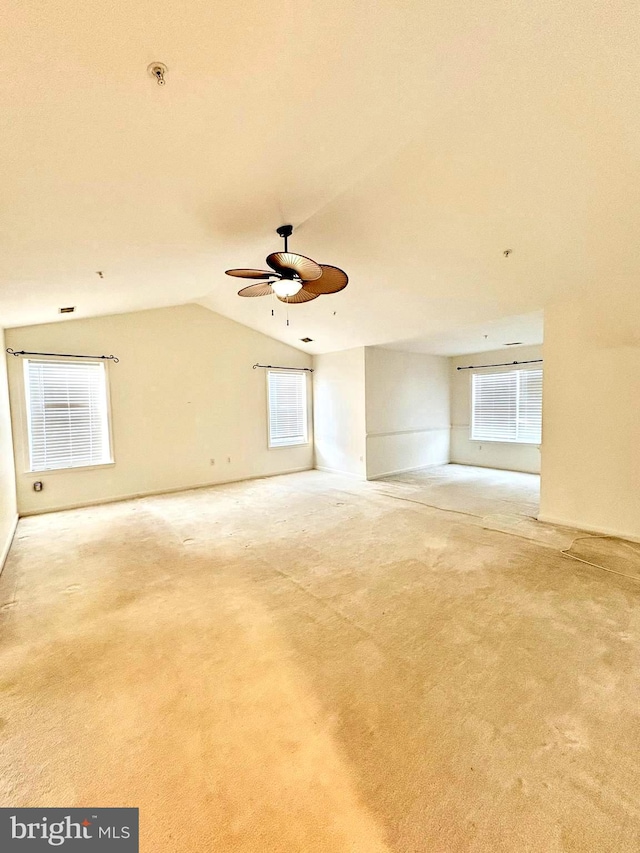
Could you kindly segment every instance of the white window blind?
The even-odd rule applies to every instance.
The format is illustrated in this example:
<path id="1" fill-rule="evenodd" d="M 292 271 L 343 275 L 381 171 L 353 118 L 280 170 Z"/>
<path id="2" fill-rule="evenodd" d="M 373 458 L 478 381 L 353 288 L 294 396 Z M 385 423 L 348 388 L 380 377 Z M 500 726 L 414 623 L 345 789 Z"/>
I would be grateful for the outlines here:
<path id="1" fill-rule="evenodd" d="M 472 421 L 471 438 L 475 440 L 530 443 L 539 444 L 541 440 L 542 400 L 542 369 L 522 369 L 472 375 Z"/>
<path id="2" fill-rule="evenodd" d="M 26 360 L 25 365 L 25 379 L 31 470 L 36 471 L 87 466 L 111 462 L 105 365 L 100 362 L 73 362 Z"/>
<path id="3" fill-rule="evenodd" d="M 269 447 L 279 447 L 307 443 L 308 439 L 307 417 L 306 374 L 302 372 L 268 371 L 269 438 Z"/>

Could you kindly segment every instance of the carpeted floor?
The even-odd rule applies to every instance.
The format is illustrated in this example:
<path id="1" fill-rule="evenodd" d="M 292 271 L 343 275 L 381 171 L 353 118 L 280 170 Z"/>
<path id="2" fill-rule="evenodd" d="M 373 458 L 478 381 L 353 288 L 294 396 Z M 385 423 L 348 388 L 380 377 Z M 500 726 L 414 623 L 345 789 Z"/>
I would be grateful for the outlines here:
<path id="1" fill-rule="evenodd" d="M 525 853 L 629 853 L 640 849 L 640 584 L 560 555 L 578 533 L 535 523 L 537 478 L 449 466 L 428 473 L 369 483 L 312 472 L 24 519 L 0 583 L 0 806 L 139 806 L 143 853 Z M 640 577 L 640 548 L 617 541 L 576 541 L 572 554 Z"/>

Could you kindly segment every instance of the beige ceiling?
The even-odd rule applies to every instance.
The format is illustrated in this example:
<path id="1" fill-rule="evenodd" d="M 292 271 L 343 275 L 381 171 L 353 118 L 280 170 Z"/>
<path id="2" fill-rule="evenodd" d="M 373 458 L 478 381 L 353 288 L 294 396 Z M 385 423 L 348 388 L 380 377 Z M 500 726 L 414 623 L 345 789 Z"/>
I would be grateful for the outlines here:
<path id="1" fill-rule="evenodd" d="M 500 349 L 513 346 L 542 344 L 543 340 L 544 314 L 540 311 L 524 315 L 511 316 L 469 325 L 462 325 L 455 328 L 444 328 L 428 335 L 422 335 L 412 339 L 396 341 L 380 345 L 388 349 L 447 356 L 469 354 Z"/>
<path id="2" fill-rule="evenodd" d="M 566 0 L 447 2 L 299 2 L 130 0 L 126 3 L 6 2 L 1 43 L 0 326 L 55 321 L 59 306 L 76 304 L 79 317 L 195 301 L 301 348 L 298 338 L 311 336 L 313 352 L 409 340 L 411 348 L 468 349 L 464 332 L 523 315 L 537 317 L 549 300 L 617 293 L 634 297 L 640 270 L 637 237 L 640 227 L 639 11 L 637 3 Z M 243 301 L 225 268 L 263 265 L 265 255 L 281 246 L 274 229 L 285 221 L 297 226 L 290 248 L 347 269 L 352 282 L 343 293 L 290 308 L 287 328 L 284 307 L 272 297 Z M 153 59 L 168 65 L 167 86 L 158 87 L 145 70 Z"/>

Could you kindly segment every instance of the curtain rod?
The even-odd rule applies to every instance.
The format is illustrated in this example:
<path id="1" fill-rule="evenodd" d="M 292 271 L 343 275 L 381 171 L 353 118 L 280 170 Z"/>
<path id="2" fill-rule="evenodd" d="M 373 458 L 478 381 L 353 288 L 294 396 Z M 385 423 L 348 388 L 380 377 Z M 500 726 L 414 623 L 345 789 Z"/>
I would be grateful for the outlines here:
<path id="1" fill-rule="evenodd" d="M 119 363 L 119 359 L 113 355 L 101 355 L 97 356 L 91 355 L 64 354 L 56 353 L 20 351 L 15 351 L 11 348 L 7 348 L 6 352 L 17 357 L 20 356 L 48 356 L 70 358 L 83 358 L 95 360 L 101 359 L 104 360 L 111 360 L 115 363 Z"/>
<path id="2" fill-rule="evenodd" d="M 522 364 L 539 363 L 543 361 L 543 359 L 532 359 L 534 360 L 520 361 L 516 361 L 505 363 L 470 366 L 458 367 L 455 369 L 459 370 L 480 369 L 485 368 L 505 366 L 521 365 Z"/>
<path id="3" fill-rule="evenodd" d="M 276 369 L 281 370 L 304 371 L 313 373 L 315 369 L 311 368 L 289 367 L 276 366 L 270 365 L 265 365 L 257 363 L 253 365 L 253 369 L 259 368 Z"/>

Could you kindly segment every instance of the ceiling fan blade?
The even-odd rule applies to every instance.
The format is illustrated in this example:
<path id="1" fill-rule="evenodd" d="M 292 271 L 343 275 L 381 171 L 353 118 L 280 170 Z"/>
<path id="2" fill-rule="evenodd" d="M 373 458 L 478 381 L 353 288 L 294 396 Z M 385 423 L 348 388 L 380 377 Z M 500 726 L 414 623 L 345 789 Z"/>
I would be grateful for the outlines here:
<path id="1" fill-rule="evenodd" d="M 273 277 L 273 272 L 253 269 L 233 269 L 231 270 L 225 270 L 226 274 L 235 277 L 254 279 L 268 279 Z"/>
<path id="2" fill-rule="evenodd" d="M 273 290 L 270 283 L 260 283 L 258 284 L 250 285 L 238 291 L 238 295 L 245 297 L 255 297 L 273 294 Z"/>
<path id="3" fill-rule="evenodd" d="M 276 297 L 281 301 L 290 304 L 302 303 L 310 301 L 318 297 L 318 294 L 313 294 L 306 290 L 304 286 L 298 293 L 293 296 L 287 297 Z"/>
<path id="4" fill-rule="evenodd" d="M 348 282 L 348 276 L 344 271 L 334 266 L 321 264 L 320 267 L 322 271 L 321 277 L 310 281 L 304 281 L 303 288 L 308 292 L 317 295 L 325 295 L 339 292 L 347 286 Z"/>
<path id="5" fill-rule="evenodd" d="M 304 256 L 289 252 L 280 252 L 270 254 L 266 260 L 268 265 L 278 273 L 287 277 L 291 277 L 291 272 L 304 281 L 312 281 L 321 277 L 322 273 L 321 267 L 314 261 Z"/>

